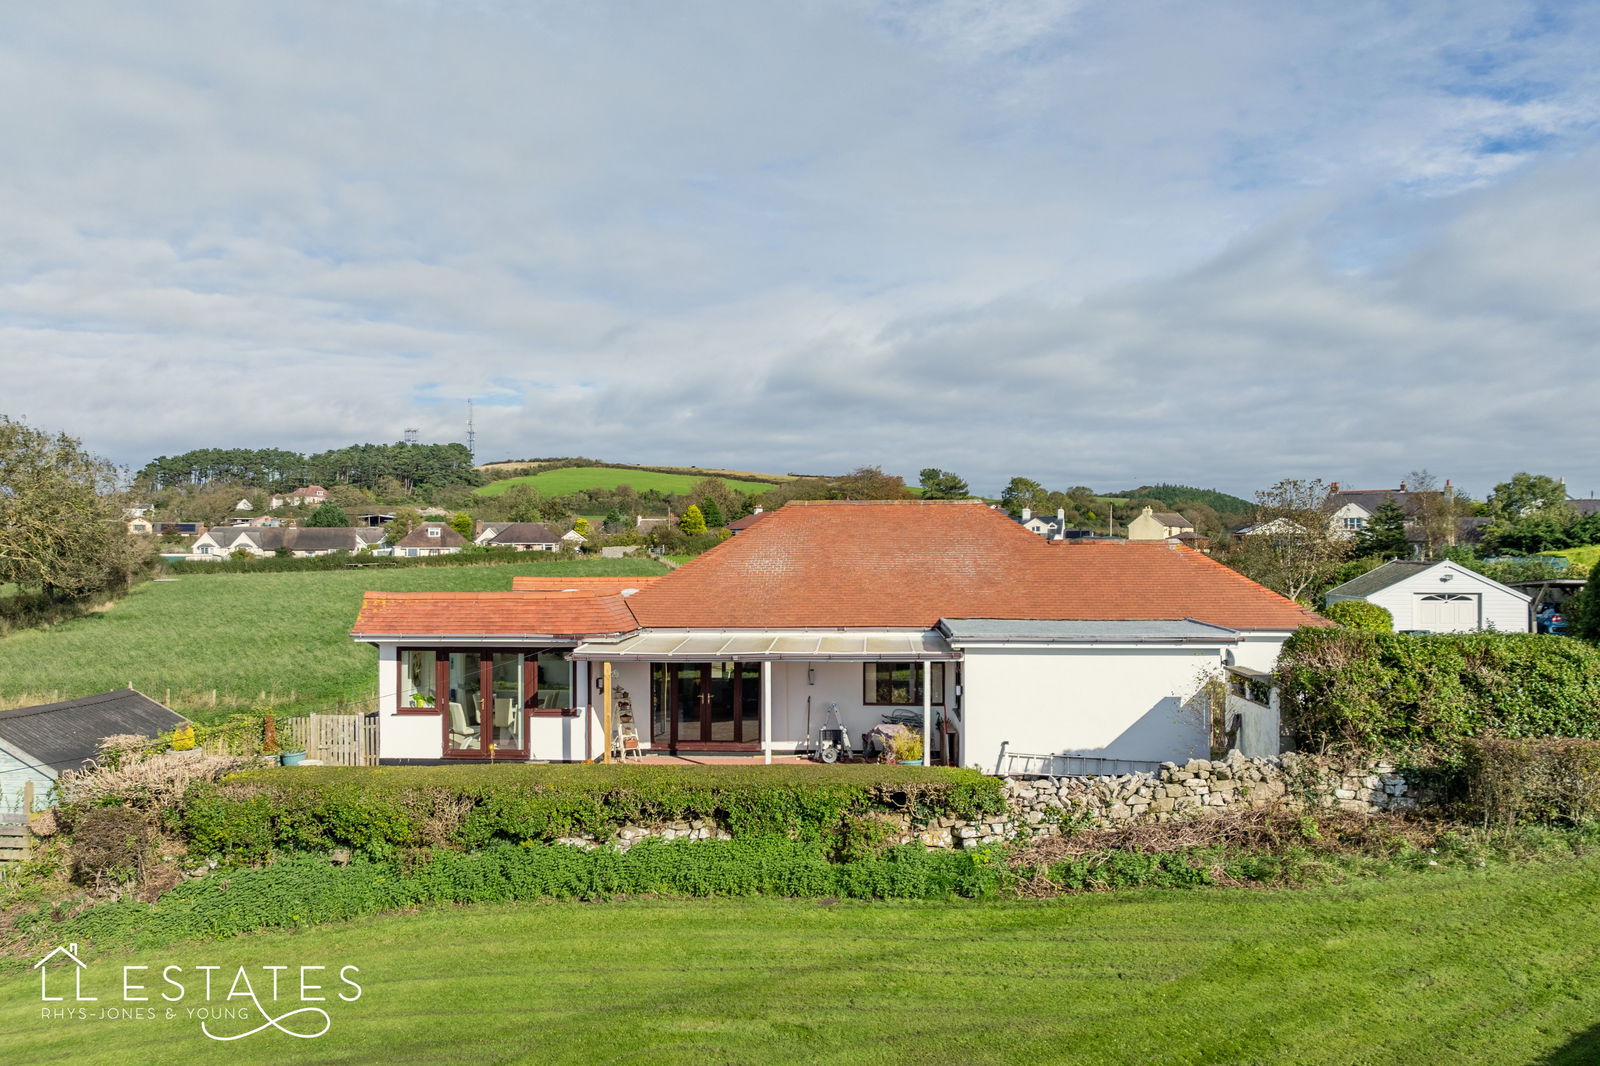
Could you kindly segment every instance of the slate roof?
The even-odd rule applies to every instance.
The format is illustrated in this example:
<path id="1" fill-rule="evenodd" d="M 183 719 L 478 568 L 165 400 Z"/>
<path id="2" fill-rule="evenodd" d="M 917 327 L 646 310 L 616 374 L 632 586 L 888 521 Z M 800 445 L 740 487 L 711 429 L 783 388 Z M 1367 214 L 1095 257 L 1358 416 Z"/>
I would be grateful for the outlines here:
<path id="1" fill-rule="evenodd" d="M 592 592 L 544 592 L 540 594 L 513 592 L 367 592 L 352 634 L 358 638 L 373 639 L 418 636 L 449 638 L 503 637 L 540 637 L 575 641 L 586 637 L 614 635 L 634 631 L 638 626 L 622 595 L 597 595 Z"/>
<path id="2" fill-rule="evenodd" d="M 74 769 L 97 754 L 100 739 L 117 734 L 134 734 L 152 737 L 186 724 L 186 718 L 130 688 L 61 702 L 0 711 L 0 746 L 17 749 L 57 771 Z"/>
<path id="3" fill-rule="evenodd" d="M 627 600 L 642 626 L 665 628 L 933 628 L 941 618 L 1092 620 L 1190 619 L 1234 629 L 1281 630 L 1324 623 L 1317 615 L 1197 552 L 1162 542 L 1048 542 L 980 501 L 791 501 L 739 536 L 728 539 Z"/>
<path id="4" fill-rule="evenodd" d="M 1153 512 L 1151 517 L 1166 526 L 1184 529 L 1192 529 L 1193 525 L 1191 521 L 1179 514 L 1167 512 Z"/>
<path id="5" fill-rule="evenodd" d="M 491 545 L 544 544 L 559 543 L 562 537 L 543 523 L 508 523 L 498 529 L 486 543 Z"/>
<path id="6" fill-rule="evenodd" d="M 1589 497 L 1591 498 L 1568 498 L 1567 505 L 1582 515 L 1589 515 L 1600 511 L 1600 498 Z"/>
<path id="7" fill-rule="evenodd" d="M 213 529 L 207 532 L 211 539 L 225 550 L 231 550 L 242 537 L 247 537 L 264 551 L 273 553 L 281 547 L 293 551 L 324 552 L 342 549 L 354 551 L 366 544 L 374 544 L 383 540 L 384 530 L 376 527 L 256 527 L 241 526 Z"/>
<path id="8" fill-rule="evenodd" d="M 728 524 L 726 528 L 734 532 L 746 530 L 767 517 L 772 512 L 760 511 L 740 518 Z"/>
<path id="9" fill-rule="evenodd" d="M 418 525 L 403 538 L 394 543 L 396 548 L 440 548 L 465 546 L 468 542 L 461 534 L 445 523 L 427 522 Z M 431 528 L 439 529 L 439 536 L 429 536 L 427 531 Z"/>
<path id="10" fill-rule="evenodd" d="M 1236 643 L 1240 638 L 1233 630 L 1188 620 L 1168 621 L 1164 620 L 1064 621 L 1046 620 L 942 619 L 939 626 L 953 644 L 999 642 L 1170 643 Z"/>
<path id="11" fill-rule="evenodd" d="M 1440 561 L 1396 560 L 1384 564 L 1369 572 L 1328 590 L 1327 596 L 1337 595 L 1355 598 L 1364 598 L 1408 579 L 1423 571 L 1441 565 Z"/>

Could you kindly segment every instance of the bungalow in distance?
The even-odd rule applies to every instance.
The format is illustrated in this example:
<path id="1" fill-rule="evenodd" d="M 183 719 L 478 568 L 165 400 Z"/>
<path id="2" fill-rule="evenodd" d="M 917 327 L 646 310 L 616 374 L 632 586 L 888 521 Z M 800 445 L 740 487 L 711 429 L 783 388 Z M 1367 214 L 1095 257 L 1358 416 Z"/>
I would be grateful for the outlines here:
<path id="1" fill-rule="evenodd" d="M 809 751 L 832 710 L 856 739 L 889 711 L 921 722 L 932 761 L 1002 772 L 1018 753 L 1149 763 L 1207 755 L 1210 722 L 1196 695 L 1223 668 L 1269 671 L 1291 631 L 1324 619 L 1197 552 L 1169 542 L 1045 541 L 979 501 L 791 502 L 666 576 L 623 578 L 517 578 L 509 591 L 470 593 L 367 593 L 352 635 L 379 648 L 380 760 L 389 763 L 471 760 L 593 760 L 607 751 L 605 679 L 619 720 L 636 720 L 640 746 L 653 752 L 793 754 Z"/>

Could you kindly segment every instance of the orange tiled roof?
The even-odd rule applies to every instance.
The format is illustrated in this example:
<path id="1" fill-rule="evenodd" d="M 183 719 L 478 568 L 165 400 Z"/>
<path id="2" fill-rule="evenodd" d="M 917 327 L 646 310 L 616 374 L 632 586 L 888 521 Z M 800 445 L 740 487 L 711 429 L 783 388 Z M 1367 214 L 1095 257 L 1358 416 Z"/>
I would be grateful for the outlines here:
<path id="1" fill-rule="evenodd" d="M 626 589 L 643 589 L 666 575 L 657 575 L 626 577 L 596 576 L 570 577 L 539 575 L 512 578 L 512 589 L 518 592 L 584 592 L 594 595 L 615 595 Z"/>
<path id="2" fill-rule="evenodd" d="M 1190 618 L 1234 629 L 1283 630 L 1324 622 L 1317 615 L 1196 552 L 1162 543 L 1093 542 L 1077 545 L 1046 541 L 980 502 L 793 502 L 628 598 L 628 606 L 642 626 L 663 628 L 932 627 L 941 617 L 1061 620 L 1146 620 Z"/>
<path id="3" fill-rule="evenodd" d="M 436 636 L 543 636 L 579 638 L 629 632 L 638 627 L 622 596 L 566 593 L 532 596 L 517 592 L 367 592 L 352 633 L 355 637 Z"/>

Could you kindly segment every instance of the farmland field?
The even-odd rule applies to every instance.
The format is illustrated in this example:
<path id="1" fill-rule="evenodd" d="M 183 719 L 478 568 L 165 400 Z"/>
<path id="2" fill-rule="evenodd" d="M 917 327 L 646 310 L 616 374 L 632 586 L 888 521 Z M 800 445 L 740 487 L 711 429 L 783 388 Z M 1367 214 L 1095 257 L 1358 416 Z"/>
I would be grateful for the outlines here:
<path id="1" fill-rule="evenodd" d="M 1441 869 L 1303 890 L 1146 890 L 1028 902 L 882 903 L 756 899 L 469 906 L 104 956 L 84 944 L 85 994 L 100 994 L 92 1009 L 121 1004 L 124 964 L 155 999 L 164 966 L 182 965 L 192 1003 L 200 1001 L 195 966 L 221 966 L 214 1004 L 242 965 L 266 1001 L 264 966 L 321 965 L 329 1030 L 317 1040 L 299 1040 L 271 1029 L 230 1044 L 213 1043 L 184 1015 L 133 1020 L 73 1021 L 42 1017 L 38 975 L 11 959 L 0 972 L 0 1061 L 32 1064 L 255 1063 L 741 1064 L 1094 1064 L 1098 1066 L 1431 1066 L 1435 1064 L 1586 1066 L 1600 1060 L 1600 963 L 1592 920 L 1600 856 L 1555 865 Z M 338 969 L 359 966 L 360 1000 L 338 1002 Z M 259 1021 L 211 1023 L 219 1036 L 245 1032 Z M 287 987 L 274 1017 L 301 1005 Z"/>
<path id="2" fill-rule="evenodd" d="M 506 492 L 516 485 L 529 485 L 545 496 L 557 496 L 590 489 L 613 489 L 625 483 L 638 491 L 657 490 L 668 494 L 686 492 L 701 480 L 721 476 L 712 472 L 689 474 L 672 474 L 617 467 L 565 467 L 490 483 L 476 491 L 482 496 L 496 496 Z M 771 483 L 724 478 L 730 488 L 747 493 L 762 493 L 774 487 Z"/>
<path id="3" fill-rule="evenodd" d="M 173 708 L 202 722 L 249 706 L 265 692 L 281 712 L 371 696 L 376 680 L 376 651 L 348 637 L 364 591 L 509 591 L 513 576 L 556 573 L 638 575 L 663 573 L 665 568 L 653 561 L 624 559 L 301 573 L 188 575 L 172 580 L 146 583 L 106 610 L 46 629 L 20 631 L 0 640 L 0 706 L 64 699 L 130 685 L 161 701 L 171 695 Z"/>

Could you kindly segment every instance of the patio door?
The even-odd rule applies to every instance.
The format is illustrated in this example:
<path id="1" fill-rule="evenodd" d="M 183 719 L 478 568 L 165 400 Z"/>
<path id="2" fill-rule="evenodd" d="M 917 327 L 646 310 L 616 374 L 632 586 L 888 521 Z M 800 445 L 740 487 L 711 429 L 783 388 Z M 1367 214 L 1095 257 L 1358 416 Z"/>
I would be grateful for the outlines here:
<path id="1" fill-rule="evenodd" d="M 489 651 L 452 651 L 440 658 L 440 688 L 447 693 L 444 730 L 446 758 L 526 758 L 527 748 L 524 690 L 525 658 L 523 652 Z"/>
<path id="2" fill-rule="evenodd" d="M 760 744 L 761 698 L 760 665 L 753 663 L 712 662 L 657 664 L 652 665 L 652 743 L 673 748 L 703 749 L 754 748 Z"/>

